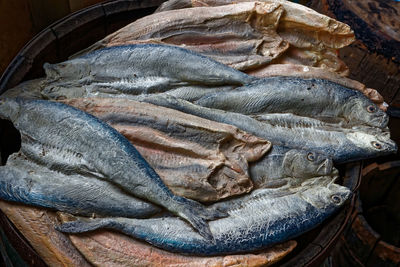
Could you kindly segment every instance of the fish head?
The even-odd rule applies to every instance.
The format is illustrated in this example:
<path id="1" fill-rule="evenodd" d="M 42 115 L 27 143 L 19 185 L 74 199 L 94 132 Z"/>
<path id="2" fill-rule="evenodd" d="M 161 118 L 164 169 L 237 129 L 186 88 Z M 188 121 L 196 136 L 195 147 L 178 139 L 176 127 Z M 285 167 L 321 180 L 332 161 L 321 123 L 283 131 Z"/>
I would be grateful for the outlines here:
<path id="1" fill-rule="evenodd" d="M 387 155 L 393 153 L 397 152 L 397 146 L 395 142 L 390 139 L 390 133 L 387 131 L 382 131 L 373 127 L 370 131 L 367 128 L 362 131 L 355 131 L 347 133 L 346 134 L 347 139 L 351 141 L 355 147 L 357 147 L 360 152 L 354 152 L 360 154 L 354 156 L 362 159 Z M 351 155 L 351 148 L 345 148 Z"/>
<path id="2" fill-rule="evenodd" d="M 297 149 L 291 149 L 285 153 L 283 161 L 283 165 L 284 171 L 286 176 L 305 179 L 320 176 L 330 176 L 337 171 L 333 166 L 333 162 L 331 158 L 323 154 L 312 151 Z"/>
<path id="3" fill-rule="evenodd" d="M 63 84 L 55 83 L 51 83 L 44 86 L 40 93 L 44 99 L 59 100 L 63 100 L 73 98 L 80 98 L 85 97 L 87 96 L 87 92 L 84 85 L 83 85 L 79 87 L 71 85 L 71 86 Z"/>
<path id="4" fill-rule="evenodd" d="M 43 66 L 46 74 L 46 79 L 49 81 L 56 81 L 61 79 L 66 80 L 79 80 L 85 77 L 90 76 L 90 67 L 85 60 L 79 58 L 71 60 L 60 63 L 54 64 L 45 63 Z"/>
<path id="5" fill-rule="evenodd" d="M 17 98 L 0 98 L 0 117 L 1 119 L 5 119 L 13 122 L 16 121 L 19 116 L 20 112 L 20 104 Z"/>
<path id="6" fill-rule="evenodd" d="M 332 179 L 331 177 L 317 177 L 307 184 L 302 184 L 306 189 L 300 193 L 302 199 L 303 199 L 313 206 L 319 209 L 327 211 L 329 210 L 333 211 L 345 203 L 350 197 L 352 195 L 351 190 L 344 186 L 339 185 L 334 183 L 336 178 Z"/>
<path id="7" fill-rule="evenodd" d="M 350 122 L 362 122 L 362 123 L 373 127 L 384 128 L 388 125 L 389 119 L 388 115 L 366 97 L 363 95 L 355 97 L 351 97 L 347 103 L 345 108 L 347 111 L 346 113 Z"/>

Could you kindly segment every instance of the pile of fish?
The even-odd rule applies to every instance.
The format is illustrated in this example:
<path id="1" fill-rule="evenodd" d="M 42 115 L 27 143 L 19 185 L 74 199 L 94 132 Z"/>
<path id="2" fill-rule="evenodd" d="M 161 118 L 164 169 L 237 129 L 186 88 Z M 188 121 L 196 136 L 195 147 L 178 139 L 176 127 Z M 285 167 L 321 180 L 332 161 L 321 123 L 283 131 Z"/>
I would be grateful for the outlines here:
<path id="1" fill-rule="evenodd" d="M 337 57 L 325 56 L 352 41 L 353 35 L 348 26 L 295 4 L 280 0 L 246 1 L 230 4 L 223 0 L 171 0 L 162 5 L 155 14 L 142 18 L 102 40 L 65 62 L 44 65 L 46 77 L 23 83 L 1 95 L 0 118 L 11 121 L 21 135 L 21 150 L 9 157 L 6 165 L 0 167 L 0 199 L 17 202 L 74 214 L 78 219 L 55 226 L 60 232 L 81 233 L 103 228 L 116 230 L 162 249 L 182 254 L 206 256 L 253 252 L 292 239 L 317 226 L 334 213 L 350 196 L 350 190 L 334 183 L 339 173 L 333 165 L 386 155 L 397 151 L 396 144 L 391 140 L 383 100 L 376 91 L 339 75 L 344 70 Z M 269 63 L 301 63 L 299 59 L 312 53 L 321 55 L 321 62 L 306 66 Z M 295 70 L 293 75 L 277 75 L 282 71 Z"/>

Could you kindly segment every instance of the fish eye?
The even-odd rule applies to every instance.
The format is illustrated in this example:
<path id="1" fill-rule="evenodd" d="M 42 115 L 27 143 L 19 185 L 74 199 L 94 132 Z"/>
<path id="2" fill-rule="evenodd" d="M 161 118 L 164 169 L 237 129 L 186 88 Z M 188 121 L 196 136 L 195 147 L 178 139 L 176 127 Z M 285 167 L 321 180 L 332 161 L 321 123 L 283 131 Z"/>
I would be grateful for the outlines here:
<path id="1" fill-rule="evenodd" d="M 383 146 L 379 143 L 375 141 L 374 141 L 370 143 L 372 144 L 372 146 L 377 149 L 381 149 L 382 147 Z"/>
<path id="2" fill-rule="evenodd" d="M 342 200 L 340 196 L 336 195 L 332 195 L 331 198 L 332 202 L 336 204 L 342 203 L 341 202 Z"/>
<path id="3" fill-rule="evenodd" d="M 377 110 L 375 106 L 371 105 L 370 104 L 367 108 L 367 111 L 371 113 L 377 112 L 375 111 Z"/>
<path id="4" fill-rule="evenodd" d="M 312 161 L 316 160 L 315 159 L 315 154 L 313 152 L 309 152 L 307 155 L 307 160 Z"/>

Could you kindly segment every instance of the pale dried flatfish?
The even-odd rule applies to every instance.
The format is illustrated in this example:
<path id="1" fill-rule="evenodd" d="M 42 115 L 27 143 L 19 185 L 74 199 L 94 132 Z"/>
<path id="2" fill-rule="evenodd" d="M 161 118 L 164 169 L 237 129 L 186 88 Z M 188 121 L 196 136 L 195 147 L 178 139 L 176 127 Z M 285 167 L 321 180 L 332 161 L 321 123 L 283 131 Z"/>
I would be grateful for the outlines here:
<path id="1" fill-rule="evenodd" d="M 326 69 L 327 70 L 338 74 L 342 76 L 348 76 L 350 72 L 346 64 L 339 58 L 338 53 L 336 49 L 327 48 L 322 50 L 313 50 L 305 48 L 298 48 L 292 46 L 280 57 L 271 62 L 271 64 L 295 64 Z"/>
<path id="2" fill-rule="evenodd" d="M 326 16 L 302 5 L 288 1 L 280 0 L 260 0 L 259 2 L 270 4 L 278 4 L 282 6 L 284 11 L 279 21 L 277 32 L 280 37 L 290 44 L 290 48 L 274 60 L 274 63 L 300 62 L 309 66 L 322 67 L 338 73 L 348 74 L 348 68 L 339 58 L 336 53 L 336 49 L 344 47 L 352 43 L 355 39 L 354 34 L 349 26 Z M 250 0 L 239 0 L 233 2 L 229 0 L 170 0 L 162 4 L 156 11 L 160 16 L 169 10 L 197 7 L 211 7 L 227 5 L 234 3 L 251 2 L 257 2 Z"/>
<path id="3" fill-rule="evenodd" d="M 312 78 L 323 79 L 328 80 L 341 85 L 348 88 L 360 91 L 383 110 L 386 111 L 387 107 L 387 103 L 385 106 L 384 100 L 377 90 L 368 88 L 363 84 L 355 80 L 348 78 L 342 76 L 338 74 L 327 70 L 323 68 L 319 68 L 301 65 L 293 64 L 271 64 L 262 68 L 251 70 L 247 72 L 249 74 L 259 78 L 282 76 L 287 76 L 303 78 Z"/>
<path id="4" fill-rule="evenodd" d="M 114 232 L 100 230 L 95 232 L 78 235 L 70 235 L 71 241 L 90 263 L 96 266 L 156 266 L 179 267 L 189 266 L 198 267 L 217 267 L 240 266 L 249 267 L 268 266 L 279 261 L 293 250 L 298 243 L 294 240 L 273 246 L 260 252 L 249 254 L 207 257 L 187 256 L 169 252 L 154 247 L 131 238 L 125 235 Z M 62 222 L 67 222 L 71 220 L 70 217 L 60 213 L 59 215 Z"/>
<path id="5" fill-rule="evenodd" d="M 24 205 L 16 203 L 12 203 L 0 200 L 0 208 L 7 216 L 23 235 L 48 266 L 91 266 L 71 242 L 67 236 L 54 229 L 54 227 L 58 222 L 55 212 Z"/>
<path id="6" fill-rule="evenodd" d="M 255 190 L 250 194 L 231 200 L 220 202 L 212 205 L 228 210 L 229 216 L 209 223 L 214 238 L 213 243 L 205 239 L 195 232 L 183 221 L 175 217 L 164 217 L 149 219 L 108 218 L 100 219 L 83 219 L 62 224 L 56 228 L 64 233 L 82 233 L 100 229 L 110 229 L 119 231 L 138 239 L 143 240 L 157 247 L 173 252 L 191 255 L 199 255 L 206 256 L 245 253 L 267 248 L 272 245 L 286 241 L 296 237 L 305 232 L 314 228 L 331 215 L 350 197 L 351 191 L 347 188 L 333 183 L 332 178 L 320 177 L 307 180 L 297 187 L 286 189 L 263 189 Z"/>
<path id="7" fill-rule="evenodd" d="M 38 100 L 14 99 L 0 99 L 0 117 L 11 121 L 21 135 L 21 152 L 29 159 L 47 168 L 69 174 L 79 174 L 106 180 L 118 185 L 131 194 L 164 207 L 174 213 L 184 217 L 188 221 L 204 236 L 212 238 L 206 221 L 225 216 L 225 212 L 208 209 L 195 201 L 174 195 L 166 186 L 159 176 L 130 143 L 127 139 L 110 126 L 89 114 L 67 105 L 50 101 Z"/>
<path id="8" fill-rule="evenodd" d="M 227 0 L 170 0 L 162 4 L 156 11 L 156 13 L 179 9 L 197 7 L 214 7 L 218 6 L 229 5 L 246 2 L 261 2 L 267 4 L 278 4 L 282 6 L 284 10 L 279 22 L 278 33 L 293 46 L 301 48 L 341 48 L 350 44 L 355 40 L 354 33 L 348 25 L 328 17 L 302 5 L 283 0 L 239 0 L 235 1 Z"/>
<path id="9" fill-rule="evenodd" d="M 244 132 L 233 126 L 212 121 L 171 109 L 125 99 L 87 98 L 63 100 L 64 103 L 74 106 L 99 118 L 119 131 L 130 141 L 157 172 L 166 184 L 175 194 L 202 201 L 214 201 L 231 196 L 248 192 L 253 188 L 248 172 L 248 162 L 258 161 L 269 149 L 271 144 L 267 141 Z"/>
<path id="10" fill-rule="evenodd" d="M 150 43 L 178 45 L 201 53 L 227 65 L 242 70 L 267 64 L 280 55 L 288 48 L 288 43 L 284 41 L 276 32 L 283 9 L 280 4 L 272 3 L 248 2 L 218 7 L 203 7 L 180 10 L 173 10 L 147 16 L 140 19 L 111 34 L 80 53 L 80 54 L 106 47 L 142 43 Z"/>

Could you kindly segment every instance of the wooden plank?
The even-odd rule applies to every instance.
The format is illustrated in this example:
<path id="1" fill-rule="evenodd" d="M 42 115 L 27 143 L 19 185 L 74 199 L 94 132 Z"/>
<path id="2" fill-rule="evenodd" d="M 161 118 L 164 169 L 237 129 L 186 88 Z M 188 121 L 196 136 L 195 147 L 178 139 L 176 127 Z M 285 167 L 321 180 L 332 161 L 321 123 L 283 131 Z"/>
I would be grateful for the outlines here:
<path id="1" fill-rule="evenodd" d="M 28 80 L 37 78 L 41 77 L 45 75 L 43 68 L 43 64 L 47 62 L 51 63 L 55 63 L 59 61 L 58 56 L 57 38 L 51 29 L 47 28 L 32 39 L 21 51 L 20 55 L 27 59 L 31 62 L 31 68 L 28 73 L 24 76 L 22 80 Z"/>
<path id="2" fill-rule="evenodd" d="M 283 261 L 279 263 L 279 266 L 284 267 L 302 266 L 306 266 L 310 261 L 312 259 L 316 257 L 321 251 L 321 247 L 317 245 L 311 244 L 308 245 L 308 246 L 303 249 L 301 253 L 296 256 L 285 262 L 284 258 Z"/>
<path id="3" fill-rule="evenodd" d="M 47 266 L 36 252 L 30 245 L 29 243 L 22 235 L 13 225 L 8 219 L 0 209 L 0 226 L 3 230 L 7 238 L 11 244 L 25 262 L 29 264 L 30 266 L 45 267 Z"/>
<path id="4" fill-rule="evenodd" d="M 367 87 L 377 89 L 382 95 L 387 103 L 394 106 L 400 107 L 400 49 L 398 49 L 400 42 L 392 38 L 387 39 L 388 35 L 372 28 L 365 22 L 354 13 L 351 9 L 357 8 L 366 14 L 367 10 L 359 8 L 359 5 L 365 5 L 368 1 L 371 5 L 369 15 L 378 17 L 379 12 L 376 12 L 377 8 L 381 11 L 394 12 L 391 7 L 387 8 L 385 4 L 400 6 L 396 1 L 373 1 L 369 0 L 365 1 L 333 0 L 312 0 L 310 6 L 319 12 L 332 17 L 350 25 L 355 31 L 357 41 L 349 46 L 339 50 L 341 59 L 347 64 L 350 70 L 350 78 L 364 83 Z M 387 28 L 391 29 L 390 24 L 397 25 L 395 21 L 393 24 L 389 18 L 389 24 Z M 397 27 L 391 28 L 396 31 Z M 382 16 L 387 13 L 382 12 Z"/>
<path id="5" fill-rule="evenodd" d="M 20 83 L 25 76 L 31 69 L 31 62 L 23 57 L 24 56 L 17 55 L 17 57 L 13 59 L 13 60 L 2 75 L 0 83 L 0 94 L 4 92 L 8 89 L 14 87 Z"/>
<path id="6" fill-rule="evenodd" d="M 355 219 L 351 227 L 352 230 L 345 237 L 345 241 L 348 246 L 359 261 L 365 264 L 367 261 L 369 256 L 372 252 L 376 244 L 380 240 L 380 235 L 373 230 L 362 215 L 358 215 Z"/>
<path id="7" fill-rule="evenodd" d="M 391 245 L 385 242 L 381 241 L 379 241 L 367 263 L 366 266 L 371 267 L 379 266 L 390 267 L 397 267 L 400 262 L 400 248 Z"/>
<path id="8" fill-rule="evenodd" d="M 365 267 L 365 265 L 359 261 L 357 257 L 353 254 L 351 249 L 348 245 L 344 239 L 343 235 L 339 241 L 337 245 L 334 249 L 331 255 L 332 255 L 332 260 L 333 266 L 338 267 Z"/>
<path id="9" fill-rule="evenodd" d="M 106 36 L 105 25 L 105 14 L 101 5 L 95 5 L 97 6 L 90 7 L 79 12 L 74 13 L 68 16 L 51 27 L 57 37 L 58 41 L 59 60 L 62 61 L 67 59 L 71 55 L 89 46 L 93 43 L 101 39 Z"/>
<path id="10" fill-rule="evenodd" d="M 74 12 L 79 10 L 90 6 L 104 1 L 105 0 L 69 0 L 69 7 L 71 12 Z"/>

